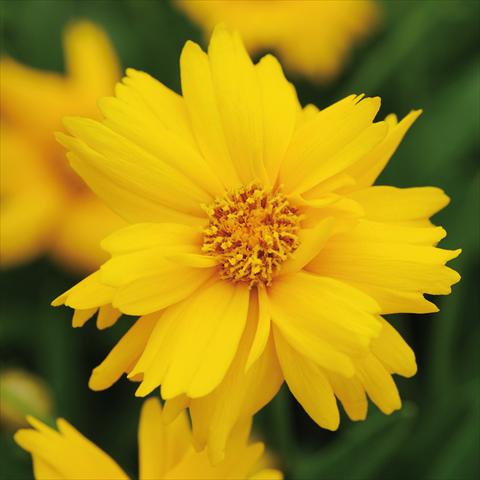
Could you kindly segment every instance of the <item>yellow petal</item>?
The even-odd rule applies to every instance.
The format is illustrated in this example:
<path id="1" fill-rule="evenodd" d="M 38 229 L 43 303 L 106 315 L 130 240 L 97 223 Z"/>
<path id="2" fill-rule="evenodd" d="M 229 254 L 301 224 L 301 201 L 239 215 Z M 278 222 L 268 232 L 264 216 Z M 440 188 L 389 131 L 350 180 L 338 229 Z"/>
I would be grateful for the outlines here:
<path id="1" fill-rule="evenodd" d="M 175 264 L 165 258 L 165 249 L 168 253 L 168 247 L 156 247 L 149 249 L 136 251 L 122 255 L 116 255 L 102 265 L 100 269 L 100 279 L 105 284 L 114 287 L 119 287 L 130 284 L 137 280 L 167 273 L 174 272 L 176 268 Z"/>
<path id="2" fill-rule="evenodd" d="M 357 284 L 364 284 L 405 291 L 435 294 L 450 294 L 451 286 L 460 280 L 460 276 L 453 270 L 445 266 L 446 262 L 460 255 L 460 250 L 450 251 L 432 247 L 397 243 L 379 243 L 355 241 L 353 236 L 346 241 L 338 241 L 332 240 L 309 265 L 308 269 L 318 274 L 337 278 L 347 281 L 351 280 Z"/>
<path id="3" fill-rule="evenodd" d="M 34 460 L 35 473 L 39 475 L 47 474 L 54 476 L 45 478 L 68 478 L 74 480 L 98 480 L 99 478 L 109 480 L 128 480 L 127 476 L 119 466 L 105 453 L 82 435 L 63 419 L 58 419 L 57 423 L 59 432 L 54 431 L 34 418 L 28 418 L 29 421 L 35 429 L 21 429 L 14 436 L 16 442 L 25 450 L 31 453 Z M 44 477 L 40 475 L 39 479 Z"/>
<path id="4" fill-rule="evenodd" d="M 342 230 L 352 228 L 360 218 L 364 216 L 364 211 L 360 204 L 353 200 L 334 193 L 332 194 L 323 194 L 316 198 L 307 198 L 304 196 L 296 195 L 291 197 L 294 204 L 298 206 L 300 213 L 305 216 L 302 222 L 302 227 L 306 229 L 313 229 L 319 226 L 320 223 L 330 217 L 334 218 L 336 221 L 333 227 L 333 231 L 337 233 Z"/>
<path id="5" fill-rule="evenodd" d="M 73 315 L 72 322 L 72 327 L 76 328 L 81 327 L 98 311 L 97 307 L 92 308 L 80 310 L 75 310 Z"/>
<path id="6" fill-rule="evenodd" d="M 202 226 L 205 222 L 204 218 L 188 214 L 157 203 L 157 201 L 142 196 L 129 190 L 126 186 L 118 182 L 116 178 L 110 178 L 96 168 L 94 164 L 107 164 L 105 158 L 84 144 L 68 137 L 57 134 L 57 139 L 65 144 L 75 141 L 75 148 L 82 152 L 78 155 L 72 152 L 67 153 L 67 157 L 72 167 L 85 181 L 94 193 L 100 197 L 108 206 L 122 218 L 132 223 L 151 222 L 170 222 Z M 89 158 L 91 162 L 85 162 L 84 158 Z"/>
<path id="7" fill-rule="evenodd" d="M 297 119 L 297 128 L 298 128 L 307 123 L 316 119 L 317 114 L 320 110 L 316 105 L 312 104 L 306 104 L 300 112 L 298 112 Z M 349 97 L 355 97 L 353 95 Z"/>
<path id="8" fill-rule="evenodd" d="M 214 171 L 218 172 L 226 188 L 230 189 L 237 187 L 240 181 L 233 165 L 223 131 L 222 121 L 216 103 L 216 95 L 213 83 L 208 57 L 197 44 L 189 41 L 185 44 L 180 60 L 182 91 L 198 145 L 206 160 Z"/>
<path id="9" fill-rule="evenodd" d="M 361 204 L 365 211 L 366 218 L 370 220 L 390 222 L 423 219 L 428 218 L 443 208 L 449 203 L 449 199 L 441 189 L 432 187 L 399 188 L 387 186 L 375 186 L 350 193 L 349 197 Z"/>
<path id="10" fill-rule="evenodd" d="M 112 253 L 113 257 L 101 267 L 101 278 L 103 283 L 117 288 L 113 301 L 114 306 L 126 313 L 135 314 L 145 314 L 163 308 L 184 298 L 195 290 L 212 273 L 208 271 L 199 272 L 188 266 L 207 268 L 216 265 L 215 258 L 193 255 L 194 260 L 190 257 L 173 258 L 175 261 L 165 260 L 166 256 L 172 258 L 181 253 L 200 252 L 201 235 L 193 228 L 177 224 L 136 224 L 116 232 L 102 242 L 102 246 Z M 208 260 L 206 264 L 199 260 Z M 164 284 L 159 289 L 159 284 Z"/>
<path id="11" fill-rule="evenodd" d="M 0 69 L 2 73 L 2 82 L 0 82 L 0 94 L 2 101 L 2 113 L 11 123 L 23 127 L 29 136 L 44 143 L 47 136 L 61 127 L 61 117 L 69 112 L 78 112 L 78 100 L 72 97 L 73 92 L 66 81 L 59 73 L 45 72 L 25 66 L 7 57 L 3 57 L 0 61 Z M 42 112 L 41 121 L 38 120 L 38 112 Z"/>
<path id="12" fill-rule="evenodd" d="M 123 373 L 128 373 L 130 368 L 136 361 L 143 351 L 153 329 L 158 319 L 158 315 L 150 315 L 148 316 L 140 317 L 114 347 L 100 365 L 93 370 L 89 381 L 89 387 L 93 390 L 103 390 L 109 387 L 118 380 Z"/>
<path id="13" fill-rule="evenodd" d="M 356 421 L 365 419 L 367 415 L 368 403 L 364 387 L 356 377 L 350 378 L 346 378 L 329 371 L 328 375 L 327 375 L 335 394 L 342 404 L 346 412 L 350 419 Z"/>
<path id="14" fill-rule="evenodd" d="M 203 268 L 203 269 L 215 267 L 219 264 L 219 259 L 208 255 L 204 255 L 195 253 L 175 253 L 166 255 L 166 258 L 171 261 L 178 265 L 187 266 L 197 268 Z"/>
<path id="15" fill-rule="evenodd" d="M 179 266 L 173 263 L 168 263 L 154 274 L 147 276 L 143 276 L 119 288 L 113 298 L 113 306 L 124 313 L 134 315 L 143 315 L 157 311 L 174 304 L 190 296 L 210 278 L 213 273 L 211 269 L 205 268 L 200 269 L 196 268 Z"/>
<path id="16" fill-rule="evenodd" d="M 107 179 L 126 189 L 139 197 L 184 213 L 199 216 L 204 215 L 199 205 L 211 202 L 211 196 L 199 187 L 198 183 L 193 181 L 176 168 L 171 166 L 171 162 L 149 152 L 142 146 L 131 141 L 100 122 L 80 117 L 68 117 L 63 120 L 66 128 L 73 137 L 64 136 L 59 134 L 57 138 L 85 164 L 94 168 Z M 98 157 L 89 152 L 96 152 L 103 161 L 98 162 Z M 76 171 L 82 176 L 82 171 Z M 88 183 L 88 177 L 83 178 Z"/>
<path id="17" fill-rule="evenodd" d="M 283 480 L 284 477 L 281 471 L 273 469 L 264 469 L 248 477 L 248 480 Z"/>
<path id="18" fill-rule="evenodd" d="M 256 67 L 260 84 L 263 109 L 263 130 L 264 162 L 271 185 L 275 184 L 279 169 L 293 134 L 297 117 L 300 107 L 294 86 L 288 82 L 284 76 L 280 63 L 271 55 L 267 55 L 260 60 Z"/>
<path id="19" fill-rule="evenodd" d="M 203 288 L 182 302 L 167 309 L 157 324 L 141 357 L 133 369 L 131 375 L 144 374 L 142 383 L 135 394 L 143 397 L 162 383 L 162 398 L 170 399 L 186 392 L 190 397 L 206 395 L 221 381 L 233 359 L 246 321 L 248 304 L 248 290 L 246 286 L 238 286 L 222 281 L 218 281 Z"/>
<path id="20" fill-rule="evenodd" d="M 103 123 L 113 131 L 136 145 L 140 146 L 143 150 L 184 175 L 215 197 L 222 193 L 222 186 L 216 174 L 202 157 L 191 135 L 190 128 L 184 121 L 188 120 L 183 99 L 170 91 L 160 83 L 145 73 L 127 69 L 128 76 L 123 79 L 124 84 L 116 87 L 117 98 L 104 98 L 99 101 L 99 106 L 105 118 Z"/>
<path id="21" fill-rule="evenodd" d="M 257 326 L 255 334 L 245 367 L 246 373 L 249 369 L 262 354 L 267 344 L 270 333 L 271 320 L 267 294 L 263 286 L 258 286 L 257 291 L 259 296 L 251 295 L 251 303 L 258 302 L 258 317 Z"/>
<path id="22" fill-rule="evenodd" d="M 102 330 L 110 327 L 115 324 L 122 314 L 118 309 L 116 309 L 109 304 L 100 307 L 97 319 L 97 323 L 96 325 L 99 330 Z"/>
<path id="23" fill-rule="evenodd" d="M 247 478 L 248 474 L 253 470 L 263 452 L 263 443 L 248 444 L 248 436 L 250 429 L 250 421 L 246 421 L 246 429 L 243 423 L 235 429 L 228 443 L 226 450 L 225 457 L 219 462 L 211 463 L 205 450 L 198 452 L 192 450 L 185 455 L 181 461 L 177 464 L 166 474 L 166 478 L 181 480 L 189 478 L 200 478 L 218 480 L 239 478 Z"/>
<path id="24" fill-rule="evenodd" d="M 400 334 L 386 321 L 382 319 L 383 328 L 378 338 L 374 339 L 372 343 L 372 352 L 388 369 L 389 373 L 394 373 L 399 374 L 405 377 L 410 377 L 416 374 L 417 368 L 414 352 L 412 350 L 402 338 Z"/>
<path id="25" fill-rule="evenodd" d="M 302 0 L 271 2 L 272 1 L 228 0 L 177 0 L 173 3 L 181 10 L 208 35 L 219 22 L 224 22 L 240 32 L 250 53 L 254 55 L 266 51 L 275 51 L 288 69 L 307 76 L 311 82 L 319 83 L 331 80 L 341 69 L 352 46 L 370 32 L 377 21 L 380 8 L 375 2 L 368 0 L 343 0 L 338 2 Z"/>
<path id="26" fill-rule="evenodd" d="M 216 97 L 219 114 L 221 118 L 226 141 L 232 161 L 239 176 L 243 183 L 247 184 L 253 180 L 266 180 L 266 173 L 263 161 L 263 116 L 261 100 L 261 93 L 256 69 L 246 51 L 238 34 L 229 32 L 224 25 L 219 25 L 213 31 L 208 50 L 213 85 Z"/>
<path id="27" fill-rule="evenodd" d="M 263 352 L 256 362 L 247 371 L 245 367 L 255 333 L 258 327 L 255 321 L 257 314 L 255 304 L 251 302 L 247 325 L 234 360 L 222 383 L 210 394 L 204 397 L 191 400 L 190 405 L 193 433 L 197 449 L 202 449 L 207 445 L 209 458 L 214 462 L 221 461 L 225 455 L 227 442 L 236 423 L 249 418 L 271 400 L 281 386 L 283 379 L 275 352 L 271 335 Z"/>
<path id="28" fill-rule="evenodd" d="M 177 333 L 180 329 L 181 324 L 178 320 L 181 310 L 177 308 L 163 310 L 153 330 L 141 355 L 128 376 L 129 379 L 140 378 L 141 383 L 134 395 L 139 396 L 144 396 L 148 394 L 161 384 L 164 377 L 177 341 L 178 337 Z"/>
<path id="29" fill-rule="evenodd" d="M 281 266 L 280 275 L 290 274 L 299 271 L 315 257 L 322 248 L 325 243 L 332 232 L 334 222 L 334 218 L 326 218 L 313 228 L 309 229 L 303 229 L 299 232 L 300 246 Z"/>
<path id="30" fill-rule="evenodd" d="M 37 457 L 32 459 L 34 476 L 35 479 L 58 480 L 63 480 L 63 478 L 59 472 L 55 468 L 51 466 L 46 462 Z"/>
<path id="31" fill-rule="evenodd" d="M 78 271 L 89 273 L 95 270 L 101 264 L 108 259 L 108 255 L 100 247 L 100 241 L 113 231 L 124 226 L 126 223 L 93 195 L 87 194 L 77 197 L 70 204 L 68 208 L 68 215 L 63 216 L 62 223 L 57 230 L 56 235 L 51 247 L 52 253 L 55 259 Z"/>
<path id="32" fill-rule="evenodd" d="M 357 360 L 357 375 L 371 399 L 379 408 L 384 414 L 389 414 L 396 410 L 400 409 L 401 403 L 397 388 L 391 376 L 379 360 L 374 355 L 369 355 L 365 357 Z"/>
<path id="33" fill-rule="evenodd" d="M 52 302 L 52 306 L 65 305 L 75 309 L 90 309 L 111 303 L 114 293 L 114 289 L 103 284 L 100 280 L 100 272 L 95 272 L 87 277 L 76 285 L 58 297 Z"/>
<path id="34" fill-rule="evenodd" d="M 422 293 L 405 291 L 387 288 L 380 286 L 372 285 L 363 283 L 359 283 L 349 280 L 348 284 L 364 292 L 373 298 L 379 305 L 382 314 L 400 313 L 405 312 L 422 314 L 425 313 L 434 313 L 439 311 L 438 307 L 431 302 L 425 299 Z"/>
<path id="35" fill-rule="evenodd" d="M 66 29 L 64 35 L 64 48 L 67 71 L 71 81 L 89 93 L 92 99 L 105 95 L 113 91 L 113 87 L 120 76 L 120 67 L 116 55 L 108 38 L 104 32 L 93 23 L 85 21 L 81 21 L 70 24 Z"/>
<path id="36" fill-rule="evenodd" d="M 160 247 L 183 246 L 191 248 L 196 245 L 201 246 L 201 236 L 200 231 L 187 225 L 168 223 L 142 223 L 128 226 L 116 231 L 102 241 L 102 247 L 113 255 L 122 254 L 143 250 L 155 247 Z"/>
<path id="37" fill-rule="evenodd" d="M 441 227 L 434 226 L 421 228 L 413 226 L 381 222 L 361 219 L 354 228 L 351 229 L 348 236 L 355 236 L 356 241 L 360 242 L 387 243 L 398 243 L 402 242 L 411 244 L 426 245 L 435 245 L 446 236 L 446 231 Z"/>
<path id="38" fill-rule="evenodd" d="M 165 425 L 162 421 L 162 409 L 158 399 L 153 397 L 146 400 L 143 405 L 140 418 L 138 435 L 139 441 L 139 478 L 143 480 L 157 480 L 161 478 L 165 478 L 165 474 L 182 459 L 191 448 L 191 434 L 187 418 L 184 413 L 176 418 L 172 423 Z"/>
<path id="39" fill-rule="evenodd" d="M 315 119 L 304 124 L 295 133 L 280 172 L 280 181 L 285 187 L 286 193 L 296 190 L 305 191 L 323 180 L 340 172 L 347 167 L 350 161 L 351 152 L 343 159 L 339 153 L 353 141 L 364 143 L 368 151 L 371 134 L 372 145 L 379 142 L 387 132 L 384 125 L 375 126 L 371 124 L 380 106 L 380 100 L 376 98 L 368 98 L 360 101 L 354 96 L 350 96 L 317 113 Z M 361 134 L 368 135 L 362 140 Z M 334 162 L 330 160 L 332 156 L 336 158 Z"/>
<path id="40" fill-rule="evenodd" d="M 371 125 L 366 128 L 351 141 L 349 142 L 335 154 L 331 156 L 326 164 L 322 165 L 322 168 L 315 171 L 310 175 L 304 179 L 302 183 L 298 186 L 296 191 L 305 192 L 315 187 L 319 184 L 325 183 L 333 177 L 343 173 L 348 166 L 353 165 L 378 145 L 386 136 L 388 129 L 385 122 L 379 122 Z"/>
<path id="41" fill-rule="evenodd" d="M 330 192 L 343 191 L 346 187 L 350 187 L 355 186 L 356 182 L 352 176 L 346 173 L 342 172 L 332 176 L 321 182 L 304 194 L 309 198 L 314 198 L 323 194 L 324 195 Z"/>
<path id="42" fill-rule="evenodd" d="M 164 459 L 166 443 L 165 434 L 161 417 L 162 411 L 160 404 L 157 398 L 152 397 L 145 401 L 142 407 L 139 425 L 138 437 L 139 449 L 139 477 L 143 480 L 150 480 L 163 478 L 165 470 L 165 461 Z"/>
<path id="43" fill-rule="evenodd" d="M 364 156 L 363 159 L 349 168 L 348 172 L 356 181 L 355 189 L 371 186 L 375 181 L 383 170 L 403 139 L 408 130 L 422 112 L 421 110 L 416 110 L 411 112 L 398 123 L 393 115 L 386 118 L 389 128 L 388 134 L 383 141 L 375 148 Z"/>
<path id="44" fill-rule="evenodd" d="M 207 394 L 220 383 L 232 361 L 246 323 L 249 298 L 248 286 L 236 285 L 221 281 L 201 291 L 193 298 L 187 300 L 182 309 L 182 327 L 170 365 L 162 385 L 162 398 L 171 398 L 179 394 L 184 393 L 193 398 L 203 396 Z"/>
<path id="45" fill-rule="evenodd" d="M 275 327 L 274 330 L 275 344 L 283 374 L 291 392 L 309 415 L 318 425 L 329 430 L 337 430 L 339 423 L 339 414 L 334 394 L 331 386 L 326 377 L 318 366 L 294 350 Z"/>
<path id="46" fill-rule="evenodd" d="M 380 334 L 381 326 L 376 314 L 380 308 L 373 299 L 346 284 L 333 279 L 300 272 L 279 278 L 269 290 L 268 295 L 271 305 L 272 320 L 282 332 L 286 340 L 292 341 L 301 353 L 328 369 L 334 369 L 345 376 L 352 376 L 354 372 L 349 356 L 364 353 L 371 340 Z"/>
<path id="47" fill-rule="evenodd" d="M 281 310 L 271 307 L 272 320 L 276 328 L 290 345 L 315 364 L 329 370 L 337 372 L 344 376 L 349 377 L 353 376 L 355 372 L 353 364 L 350 357 L 324 340 L 319 336 L 312 334 L 311 331 L 296 325 L 295 318 L 290 318 L 284 314 Z"/>
<path id="48" fill-rule="evenodd" d="M 30 142 L 25 133 L 2 124 L 0 131 L 0 194 L 2 199 L 0 207 L 0 266 L 4 268 L 28 261 L 47 250 L 55 240 L 56 230 L 68 202 L 63 186 L 59 185 L 45 163 L 40 150 L 34 142 Z M 3 78 L 4 72 L 2 63 L 2 84 L 7 81 Z M 2 109 L 3 107 L 3 91 L 2 93 Z"/>
<path id="49" fill-rule="evenodd" d="M 99 96 L 111 94 L 115 83 L 120 75 L 119 66 L 109 40 L 101 29 L 88 22 L 83 21 L 70 24 L 64 32 L 65 63 L 68 71 L 65 77 L 56 73 L 39 71 L 19 64 L 9 59 L 1 59 L 2 82 L 0 86 L 2 101 L 2 110 L 11 122 L 23 127 L 29 136 L 50 147 L 52 132 L 60 129 L 62 116 L 76 114 L 93 115 L 96 110 L 95 103 Z M 43 112 L 39 120 L 38 112 Z"/>
<path id="50" fill-rule="evenodd" d="M 163 421 L 168 424 L 177 418 L 181 411 L 185 409 L 189 406 L 190 400 L 186 395 L 183 394 L 165 401 L 163 408 L 162 417 Z"/>
<path id="51" fill-rule="evenodd" d="M 119 100 L 140 110 L 142 115 L 147 115 L 150 119 L 152 114 L 156 116 L 156 121 L 161 123 L 164 127 L 178 135 L 192 146 L 196 145 L 184 99 L 179 95 L 148 74 L 134 69 L 129 68 L 125 71 L 127 75 L 123 80 L 124 85 L 128 88 L 120 92 L 117 92 Z"/>

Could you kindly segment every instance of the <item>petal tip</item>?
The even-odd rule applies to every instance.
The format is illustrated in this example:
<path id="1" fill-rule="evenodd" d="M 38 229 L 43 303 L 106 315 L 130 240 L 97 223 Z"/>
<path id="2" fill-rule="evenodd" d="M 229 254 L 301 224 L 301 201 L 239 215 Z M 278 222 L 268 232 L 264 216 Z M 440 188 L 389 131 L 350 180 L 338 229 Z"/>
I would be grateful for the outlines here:
<path id="1" fill-rule="evenodd" d="M 328 430 L 333 431 L 337 431 L 340 425 L 340 420 L 339 415 L 337 418 L 331 419 L 323 423 L 322 427 Z"/>
<path id="2" fill-rule="evenodd" d="M 55 300 L 51 301 L 50 306 L 55 307 L 65 305 L 66 296 L 64 293 L 62 294 L 54 299 Z"/>
<path id="3" fill-rule="evenodd" d="M 155 387 L 153 388 L 147 387 L 143 381 L 138 387 L 135 392 L 135 396 L 138 397 L 144 397 L 148 395 Z M 162 393 L 162 398 L 166 399 L 165 398 L 163 395 L 163 391 Z"/>
<path id="4" fill-rule="evenodd" d="M 100 391 L 105 389 L 102 387 L 98 377 L 97 369 L 95 367 L 92 372 L 88 382 L 88 388 L 93 391 Z"/>

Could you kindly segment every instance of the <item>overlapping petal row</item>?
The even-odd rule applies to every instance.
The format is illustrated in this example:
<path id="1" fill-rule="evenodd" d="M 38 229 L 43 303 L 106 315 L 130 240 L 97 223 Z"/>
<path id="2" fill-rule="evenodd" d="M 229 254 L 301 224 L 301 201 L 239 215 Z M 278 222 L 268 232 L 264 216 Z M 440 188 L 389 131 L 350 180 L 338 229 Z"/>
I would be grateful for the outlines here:
<path id="1" fill-rule="evenodd" d="M 106 203 L 131 224 L 108 237 L 101 244 L 112 256 L 100 269 L 54 301 L 55 305 L 65 304 L 75 310 L 73 326 L 81 326 L 98 311 L 98 328 L 112 326 L 122 313 L 139 317 L 102 363 L 93 371 L 89 386 L 96 390 L 106 389 L 124 374 L 139 384 L 136 394 L 142 397 L 160 386 L 167 418 L 174 418 L 183 408 L 190 407 L 196 446 L 208 446 L 212 460 L 221 461 L 229 435 L 237 422 L 253 414 L 270 401 L 284 381 L 310 416 L 322 427 L 335 430 L 339 422 L 338 400 L 352 420 L 364 419 L 367 413 L 367 396 L 386 414 L 400 408 L 400 397 L 391 375 L 413 376 L 416 370 L 414 353 L 381 314 L 404 312 L 426 313 L 438 310 L 423 294 L 448 294 L 460 276 L 444 264 L 460 253 L 435 247 L 446 233 L 428 219 L 449 202 L 442 190 L 431 187 L 401 189 L 387 186 L 372 186 L 420 111 L 413 111 L 400 121 L 393 115 L 375 122 L 381 100 L 352 95 L 321 111 L 311 105 L 301 108 L 293 87 L 285 78 L 277 61 L 270 54 L 253 65 L 238 36 L 221 27 L 215 30 L 207 53 L 189 41 L 181 54 L 182 97 L 144 73 L 129 69 L 114 97 L 100 100 L 103 121 L 71 117 L 64 122 L 71 136 L 59 134 L 58 139 L 69 150 L 68 157 L 73 168 Z M 208 206 L 234 190 L 253 183 L 283 193 L 300 220 L 299 246 L 283 263 L 269 286 L 221 278 L 219 258 L 202 251 Z"/>
<path id="2" fill-rule="evenodd" d="M 224 461 L 212 467 L 205 451 L 199 452 L 195 451 L 187 416 L 183 413 L 167 425 L 163 419 L 163 413 L 158 399 L 150 398 L 143 405 L 138 431 L 139 449 L 139 479 L 211 479 L 242 478 L 253 480 L 282 480 L 281 471 L 269 468 L 259 469 L 264 449 L 262 443 L 249 443 L 251 421 L 246 422 L 236 428 L 228 442 Z M 64 419 L 57 419 L 58 432 L 34 418 L 30 417 L 29 421 L 33 428 L 20 430 L 15 435 L 16 442 L 32 455 L 35 479 L 121 480 L 130 478 L 123 469 L 107 454 L 80 433 Z"/>

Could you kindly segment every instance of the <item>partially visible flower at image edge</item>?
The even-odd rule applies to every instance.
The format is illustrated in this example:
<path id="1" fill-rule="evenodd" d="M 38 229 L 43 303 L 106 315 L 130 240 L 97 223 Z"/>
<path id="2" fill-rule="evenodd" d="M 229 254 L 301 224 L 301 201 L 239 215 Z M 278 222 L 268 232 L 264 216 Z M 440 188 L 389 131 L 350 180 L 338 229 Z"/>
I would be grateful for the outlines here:
<path id="1" fill-rule="evenodd" d="M 86 273 L 95 270 L 107 257 L 99 246 L 100 239 L 126 224 L 93 195 L 83 182 L 71 169 L 54 137 L 54 132 L 62 127 L 62 118 L 66 115 L 95 115 L 97 97 L 112 94 L 115 84 L 120 78 L 120 66 L 107 36 L 98 26 L 86 21 L 78 21 L 70 24 L 65 30 L 63 40 L 66 69 L 66 75 L 31 68 L 5 56 L 0 61 L 0 112 L 1 116 L 0 147 L 1 174 L 0 193 L 0 267 L 7 268 L 28 262 L 40 255 L 47 253 L 69 269 Z"/>
<path id="2" fill-rule="evenodd" d="M 293 86 L 287 81 L 277 60 L 269 54 L 253 65 L 238 35 L 221 26 L 215 28 L 207 54 L 194 42 L 187 42 L 180 58 L 182 97 L 146 74 L 130 69 L 116 89 L 116 97 L 100 99 L 99 106 L 105 118 L 102 122 L 81 118 L 67 118 L 64 123 L 71 136 L 58 134 L 59 141 L 66 146 L 71 165 L 92 189 L 131 225 L 107 237 L 101 244 L 112 256 L 101 268 L 52 302 L 56 306 L 64 304 L 74 309 L 73 327 L 81 327 L 98 312 L 97 322 L 102 329 L 113 324 L 121 313 L 139 317 L 104 360 L 93 372 L 88 385 L 94 390 L 107 389 L 125 373 L 140 384 L 135 395 L 146 396 L 160 385 L 167 418 L 173 419 L 183 408 L 189 408 L 196 447 L 207 447 L 213 463 L 223 459 L 225 445 L 236 423 L 258 411 L 274 397 L 283 381 L 317 425 L 334 431 L 339 426 L 338 398 L 351 420 L 363 420 L 367 414 L 367 395 L 387 415 L 402 406 L 392 373 L 408 377 L 417 373 L 414 353 L 381 314 L 435 312 L 439 310 L 423 294 L 449 294 L 460 276 L 444 264 L 461 253 L 435 247 L 446 234 L 443 228 L 434 226 L 428 219 L 450 201 L 442 190 L 432 187 L 400 188 L 372 185 L 421 111 L 413 111 L 399 122 L 394 114 L 374 123 L 381 99 L 351 95 L 320 111 L 311 104 L 302 109 Z"/>
<path id="3" fill-rule="evenodd" d="M 41 378 L 30 372 L 19 368 L 5 367 L 0 370 L 0 384 L 1 388 L 0 403 L 0 427 L 15 430 L 20 427 L 27 425 L 25 417 L 26 413 L 31 413 L 40 418 L 46 418 L 50 416 L 53 409 L 53 399 L 52 393 L 48 386 Z"/>
<path id="4" fill-rule="evenodd" d="M 279 56 L 283 64 L 288 70 L 305 75 L 311 81 L 317 83 L 330 81 L 341 72 L 352 49 L 374 30 L 379 21 L 380 13 L 380 3 L 373 0 L 346 0 L 338 1 L 316 0 L 189 0 L 175 0 L 174 4 L 192 20 L 200 26 L 208 37 L 218 23 L 223 22 L 240 33 L 250 54 L 272 51 Z"/>
<path id="5" fill-rule="evenodd" d="M 224 460 L 219 464 L 212 466 L 205 451 L 197 452 L 193 446 L 191 433 L 187 416 L 184 412 L 172 422 L 165 424 L 162 417 L 163 413 L 160 403 L 157 398 L 148 398 L 142 408 L 138 430 L 139 456 L 139 480 L 184 479 L 225 479 L 229 478 L 259 480 L 281 480 L 283 477 L 280 471 L 271 468 L 257 469 L 264 453 L 264 445 L 260 442 L 249 444 L 251 421 L 246 421 L 235 429 L 228 443 Z M 58 432 L 33 417 L 27 419 L 34 429 L 21 429 L 15 435 L 15 440 L 21 447 L 32 454 L 34 475 L 37 480 L 51 479 L 114 480 L 129 479 L 128 475 L 122 469 L 111 457 L 86 438 L 64 419 L 57 419 Z"/>

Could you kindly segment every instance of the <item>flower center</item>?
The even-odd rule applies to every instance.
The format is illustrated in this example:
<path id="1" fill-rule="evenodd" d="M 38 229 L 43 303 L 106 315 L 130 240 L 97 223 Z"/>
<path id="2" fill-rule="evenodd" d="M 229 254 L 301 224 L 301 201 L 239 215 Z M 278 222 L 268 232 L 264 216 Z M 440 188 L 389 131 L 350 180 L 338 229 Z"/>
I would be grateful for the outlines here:
<path id="1" fill-rule="evenodd" d="M 296 208 L 291 206 L 287 198 L 281 191 L 268 190 L 255 183 L 230 192 L 224 197 L 215 200 L 206 210 L 209 217 L 209 224 L 204 230 L 204 240 L 202 251 L 208 254 L 220 258 L 221 278 L 237 281 L 248 282 L 251 287 L 260 283 L 270 285 L 274 276 L 279 270 L 282 263 L 299 247 L 299 233 L 301 217 Z"/>

